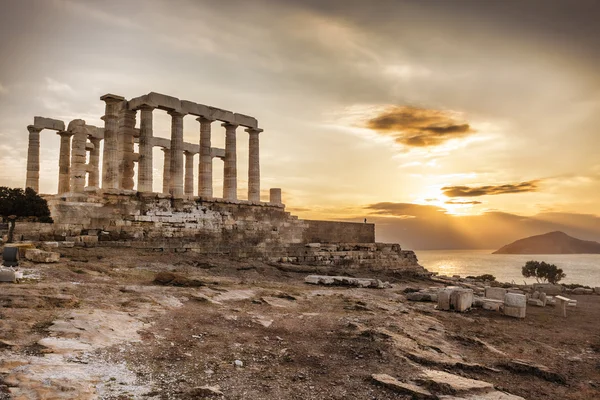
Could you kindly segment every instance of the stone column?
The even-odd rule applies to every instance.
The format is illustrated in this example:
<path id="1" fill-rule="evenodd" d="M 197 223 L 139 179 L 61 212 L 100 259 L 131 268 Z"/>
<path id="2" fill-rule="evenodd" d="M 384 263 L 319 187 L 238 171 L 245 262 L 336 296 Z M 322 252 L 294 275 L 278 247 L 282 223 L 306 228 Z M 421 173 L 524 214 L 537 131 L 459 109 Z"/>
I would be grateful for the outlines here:
<path id="1" fill-rule="evenodd" d="M 89 171 L 88 180 L 88 186 L 90 187 L 99 188 L 99 171 L 100 149 L 100 143 L 101 139 L 93 137 L 89 138 L 94 148 L 90 152 L 89 166 L 88 171 Z"/>
<path id="2" fill-rule="evenodd" d="M 169 194 L 170 178 L 171 154 L 171 150 L 166 148 L 162 148 L 161 151 L 162 150 L 164 154 L 163 177 L 163 186 L 162 193 L 165 194 Z"/>
<path id="3" fill-rule="evenodd" d="M 197 119 L 200 123 L 200 142 L 199 165 L 198 188 L 198 194 L 199 196 L 208 198 L 213 197 L 212 180 L 212 167 L 211 144 L 211 126 L 212 120 L 201 117 Z"/>
<path id="4" fill-rule="evenodd" d="M 118 116 L 121 104 L 124 101 L 124 97 L 108 94 L 99 98 L 106 103 L 105 108 L 105 115 L 101 118 L 105 121 L 103 159 L 103 176 L 102 187 L 105 189 L 119 189 L 119 151 Z"/>
<path id="5" fill-rule="evenodd" d="M 186 151 L 184 152 L 185 158 L 185 172 L 184 187 L 184 191 L 185 195 L 193 196 L 193 187 L 194 181 L 193 172 L 194 166 L 193 161 L 194 153 Z"/>
<path id="6" fill-rule="evenodd" d="M 121 144 L 119 154 L 120 161 L 119 166 L 120 184 L 120 188 L 127 190 L 132 190 L 134 186 L 134 133 L 136 121 L 136 111 L 123 108 L 120 113 L 119 134 L 119 140 Z"/>
<path id="7" fill-rule="evenodd" d="M 227 123 L 221 124 L 226 130 L 225 153 L 224 170 L 223 198 L 229 200 L 237 200 L 237 166 L 236 143 L 236 131 L 237 125 Z"/>
<path id="8" fill-rule="evenodd" d="M 271 188 L 270 191 L 270 203 L 278 204 L 282 204 L 282 193 L 280 188 Z"/>
<path id="9" fill-rule="evenodd" d="M 87 154 L 86 150 L 87 134 L 87 130 L 85 127 L 85 122 L 82 120 L 73 120 L 69 125 L 69 129 L 73 134 L 73 138 L 71 146 L 70 186 L 70 192 L 80 193 L 84 192 L 87 168 L 86 163 Z"/>
<path id="10" fill-rule="evenodd" d="M 259 135 L 262 131 L 262 129 L 257 129 L 249 128 L 245 131 L 249 133 L 249 158 L 248 181 L 248 200 L 252 202 L 260 202 L 260 171 L 259 148 Z"/>
<path id="11" fill-rule="evenodd" d="M 35 192 L 39 192 L 40 162 L 40 133 L 42 129 L 29 124 L 27 128 L 29 132 L 29 137 L 27 159 L 27 164 L 26 187 L 32 188 Z"/>
<path id="12" fill-rule="evenodd" d="M 62 194 L 70 192 L 70 151 L 71 145 L 70 140 L 73 133 L 66 131 L 61 131 L 57 133 L 60 137 L 59 164 L 59 171 L 58 194 Z"/>
<path id="13" fill-rule="evenodd" d="M 184 114 L 174 111 L 169 112 L 172 118 L 171 133 L 171 146 L 170 169 L 170 178 L 169 193 L 173 196 L 177 198 L 183 197 L 183 126 L 183 118 Z"/>
<path id="14" fill-rule="evenodd" d="M 154 107 L 142 106 L 141 111 L 139 150 L 138 175 L 138 192 L 152 192 L 153 178 L 153 115 L 152 115 Z"/>

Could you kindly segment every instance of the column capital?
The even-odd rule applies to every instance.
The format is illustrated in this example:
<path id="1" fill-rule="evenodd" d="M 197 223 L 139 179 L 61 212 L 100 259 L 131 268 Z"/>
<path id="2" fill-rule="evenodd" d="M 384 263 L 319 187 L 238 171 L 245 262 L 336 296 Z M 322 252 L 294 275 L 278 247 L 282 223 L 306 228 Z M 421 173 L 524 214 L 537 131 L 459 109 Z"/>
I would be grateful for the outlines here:
<path id="1" fill-rule="evenodd" d="M 170 153 L 170 148 L 165 147 L 161 147 L 161 150 L 166 153 Z"/>
<path id="2" fill-rule="evenodd" d="M 142 111 L 153 111 L 156 107 L 147 104 L 143 104 L 139 106 L 138 109 Z"/>
<path id="3" fill-rule="evenodd" d="M 73 135 L 75 133 L 68 131 L 58 131 L 57 134 L 58 135 L 62 137 L 69 137 Z"/>
<path id="4" fill-rule="evenodd" d="M 203 123 L 211 123 L 215 121 L 215 119 L 213 119 L 206 117 L 201 116 L 201 117 L 196 118 L 197 121 Z"/>
<path id="5" fill-rule="evenodd" d="M 239 126 L 238 124 L 228 123 L 230 122 L 225 122 L 220 125 L 226 128 L 235 129 Z"/>
<path id="6" fill-rule="evenodd" d="M 110 94 L 106 94 L 100 97 L 100 100 L 104 101 L 107 103 L 112 103 L 124 101 L 126 99 L 123 97 L 118 95 L 112 94 L 108 93 Z"/>
<path id="7" fill-rule="evenodd" d="M 175 110 L 170 110 L 172 111 L 168 111 L 168 114 L 172 116 L 173 117 L 182 117 L 188 114 Z"/>
<path id="8" fill-rule="evenodd" d="M 193 155 L 197 154 L 199 153 L 188 150 L 184 150 L 183 152 L 185 156 L 195 156 Z"/>
<path id="9" fill-rule="evenodd" d="M 28 125 L 27 128 L 30 134 L 31 133 L 37 133 L 42 132 L 40 131 L 44 129 L 45 128 L 41 128 L 34 125 Z"/>
<path id="10" fill-rule="evenodd" d="M 263 132 L 265 130 L 258 128 L 248 128 L 244 130 L 250 134 L 258 134 Z"/>

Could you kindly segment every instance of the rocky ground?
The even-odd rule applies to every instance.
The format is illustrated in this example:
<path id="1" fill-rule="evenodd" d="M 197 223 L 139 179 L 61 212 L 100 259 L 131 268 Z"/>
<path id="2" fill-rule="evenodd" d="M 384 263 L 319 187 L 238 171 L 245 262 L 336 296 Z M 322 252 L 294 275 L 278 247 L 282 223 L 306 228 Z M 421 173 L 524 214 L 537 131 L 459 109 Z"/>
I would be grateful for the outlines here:
<path id="1" fill-rule="evenodd" d="M 412 398 L 469 399 L 600 399 L 600 296 L 571 296 L 579 301 L 564 319 L 555 308 L 528 307 L 525 320 L 512 319 L 491 311 L 476 309 L 464 314 L 436 310 L 434 303 L 407 302 L 404 290 L 441 285 L 428 280 L 366 271 L 361 276 L 388 280 L 393 287 L 384 289 L 331 287 L 304 284 L 304 277 L 314 270 L 308 267 L 295 267 L 203 257 L 198 255 L 152 253 L 115 249 L 63 249 L 59 264 L 21 264 L 28 278 L 19 284 L 0 284 L 0 399 L 191 399 L 214 398 L 239 399 L 408 399 Z"/>

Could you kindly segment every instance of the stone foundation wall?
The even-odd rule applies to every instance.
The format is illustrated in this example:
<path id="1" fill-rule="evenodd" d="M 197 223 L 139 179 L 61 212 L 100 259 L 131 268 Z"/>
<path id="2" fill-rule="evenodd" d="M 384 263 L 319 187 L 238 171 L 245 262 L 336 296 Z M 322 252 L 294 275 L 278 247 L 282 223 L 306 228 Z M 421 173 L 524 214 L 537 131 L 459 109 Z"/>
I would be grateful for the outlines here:
<path id="1" fill-rule="evenodd" d="M 375 243 L 375 225 L 371 223 L 338 222 L 334 221 L 304 220 L 309 226 L 304 232 L 303 239 L 305 243 Z"/>
<path id="2" fill-rule="evenodd" d="M 356 268 L 366 267 L 371 270 L 384 269 L 421 269 L 413 252 L 401 250 L 400 245 L 374 243 L 374 224 L 367 224 L 300 220 L 286 212 L 283 205 L 277 204 L 195 198 L 175 200 L 165 195 L 115 192 L 105 193 L 100 194 L 56 196 L 47 199 L 55 224 L 16 222 L 15 239 L 22 240 L 53 242 L 56 247 L 88 246 L 141 248 L 159 251 L 192 252 L 246 258 L 254 258 L 275 262 Z M 336 239 L 346 243 L 326 244 Z"/>

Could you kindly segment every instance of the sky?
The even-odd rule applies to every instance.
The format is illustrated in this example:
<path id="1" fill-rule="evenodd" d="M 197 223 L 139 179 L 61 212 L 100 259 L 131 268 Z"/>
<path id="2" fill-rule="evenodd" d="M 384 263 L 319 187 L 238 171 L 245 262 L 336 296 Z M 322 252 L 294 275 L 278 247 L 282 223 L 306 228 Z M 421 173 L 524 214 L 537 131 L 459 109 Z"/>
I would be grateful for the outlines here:
<path id="1" fill-rule="evenodd" d="M 413 248 L 495 248 L 525 236 L 559 229 L 585 239 L 600 240 L 600 131 L 600 30 L 598 1 L 506 0 L 473 1 L 347 0 L 226 0 L 222 1 L 182 0 L 106 1 L 79 0 L 0 0 L 0 186 L 24 186 L 28 127 L 37 115 L 69 121 L 78 117 L 101 127 L 104 104 L 98 98 L 108 92 L 132 98 L 152 91 L 257 117 L 261 129 L 261 174 L 264 200 L 270 187 L 281 187 L 287 210 L 302 218 L 376 222 L 377 239 Z M 57 189 L 59 137 L 52 131 L 42 131 L 40 192 L 55 193 Z M 247 185 L 247 134 L 238 134 L 239 197 L 244 198 Z M 188 116 L 184 120 L 185 141 L 198 143 L 199 123 Z M 155 113 L 155 136 L 170 137 L 168 114 Z M 162 153 L 156 148 L 154 190 L 161 191 Z M 224 131 L 213 123 L 213 146 L 224 147 Z M 215 161 L 215 193 L 221 192 L 222 163 Z"/>

